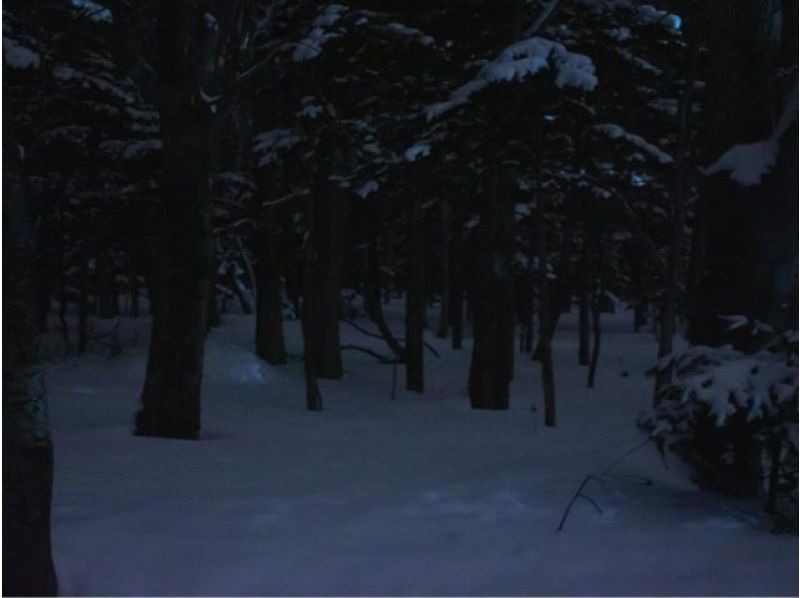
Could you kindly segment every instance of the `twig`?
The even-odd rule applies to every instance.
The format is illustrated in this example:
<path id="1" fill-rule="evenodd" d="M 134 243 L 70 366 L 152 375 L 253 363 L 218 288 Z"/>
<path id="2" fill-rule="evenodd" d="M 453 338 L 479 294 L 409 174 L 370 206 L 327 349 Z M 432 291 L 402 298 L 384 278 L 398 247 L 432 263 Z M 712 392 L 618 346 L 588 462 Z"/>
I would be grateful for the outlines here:
<path id="1" fill-rule="evenodd" d="M 368 348 L 362 346 L 356 345 L 343 345 L 340 350 L 354 350 L 362 352 L 372 356 L 376 358 L 380 363 L 389 364 L 394 364 L 398 363 L 398 360 L 380 354 Z"/>

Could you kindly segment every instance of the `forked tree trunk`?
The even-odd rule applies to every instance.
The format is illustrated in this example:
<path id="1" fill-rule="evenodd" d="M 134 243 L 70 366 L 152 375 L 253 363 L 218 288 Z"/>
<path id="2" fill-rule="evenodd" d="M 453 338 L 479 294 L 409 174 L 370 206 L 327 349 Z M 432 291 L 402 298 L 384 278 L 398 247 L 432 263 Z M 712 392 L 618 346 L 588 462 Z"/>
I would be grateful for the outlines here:
<path id="1" fill-rule="evenodd" d="M 57 585 L 51 550 L 50 521 L 53 475 L 53 452 L 48 420 L 43 366 L 41 362 L 36 304 L 35 269 L 36 262 L 34 232 L 20 172 L 18 147 L 4 138 L 3 214 L 3 392 L 3 595 L 56 595 Z"/>
<path id="2" fill-rule="evenodd" d="M 159 74 L 162 155 L 164 166 L 160 190 L 160 226 L 152 284 L 153 322 L 141 410 L 137 414 L 135 431 L 138 435 L 196 439 L 200 430 L 200 392 L 208 314 L 209 287 L 212 282 L 213 252 L 210 175 L 214 142 L 212 137 L 213 113 L 200 91 L 208 82 L 208 70 L 214 68 L 213 48 L 212 37 L 217 33 L 208 24 L 203 11 L 191 0 L 162 0 L 158 14 Z"/>
<path id="3" fill-rule="evenodd" d="M 423 264 L 424 254 L 422 228 L 422 208 L 420 200 L 413 200 L 409 208 L 408 225 L 408 264 L 406 302 L 406 316 L 405 320 L 406 332 L 405 360 L 406 370 L 406 389 L 420 393 L 424 392 L 424 312 L 425 308 L 424 293 L 424 277 Z"/>

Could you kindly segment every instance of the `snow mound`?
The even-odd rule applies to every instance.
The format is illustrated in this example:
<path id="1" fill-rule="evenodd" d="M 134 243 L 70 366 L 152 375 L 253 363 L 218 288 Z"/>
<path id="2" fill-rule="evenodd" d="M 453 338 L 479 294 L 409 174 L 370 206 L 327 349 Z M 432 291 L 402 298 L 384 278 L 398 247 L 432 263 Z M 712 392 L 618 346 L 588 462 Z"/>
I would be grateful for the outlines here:
<path id="1" fill-rule="evenodd" d="M 497 82 L 521 81 L 552 66 L 556 73 L 555 85 L 560 88 L 572 87 L 585 91 L 592 91 L 598 83 L 594 65 L 589 57 L 582 54 L 570 52 L 560 43 L 540 37 L 533 37 L 515 43 L 507 47 L 494 59 L 483 66 L 474 79 L 451 93 L 448 100 L 431 105 L 426 109 L 426 117 L 429 122 L 452 109 L 467 103 L 472 95 Z"/>

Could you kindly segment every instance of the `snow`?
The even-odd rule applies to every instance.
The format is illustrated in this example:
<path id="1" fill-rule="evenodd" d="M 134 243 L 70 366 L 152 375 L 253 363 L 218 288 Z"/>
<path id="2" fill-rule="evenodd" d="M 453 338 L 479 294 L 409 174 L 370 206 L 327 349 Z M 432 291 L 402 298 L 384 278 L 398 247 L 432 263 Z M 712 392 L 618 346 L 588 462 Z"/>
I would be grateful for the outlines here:
<path id="1" fill-rule="evenodd" d="M 253 147 L 255 153 L 260 156 L 258 163 L 259 167 L 267 165 L 277 161 L 279 150 L 287 150 L 298 144 L 302 139 L 299 129 L 281 128 L 267 131 L 259 134 L 254 138 Z"/>
<path id="2" fill-rule="evenodd" d="M 648 142 L 640 136 L 628 132 L 619 125 L 607 123 L 593 126 L 593 129 L 605 134 L 612 139 L 622 139 L 634 145 L 659 162 L 665 164 L 673 162 L 673 158 L 667 153 L 656 146 Z"/>
<path id="3" fill-rule="evenodd" d="M 585 91 L 592 91 L 598 83 L 594 66 L 590 58 L 584 55 L 567 51 L 563 44 L 539 37 L 532 37 L 515 43 L 504 49 L 495 59 L 484 64 L 474 79 L 452 92 L 446 101 L 435 103 L 427 108 L 426 115 L 428 122 L 454 108 L 466 104 L 472 95 L 494 83 L 506 81 L 521 81 L 552 66 L 556 72 L 555 85 L 560 88 L 572 87 Z"/>
<path id="4" fill-rule="evenodd" d="M 339 21 L 343 15 L 343 13 L 347 11 L 347 7 L 343 5 L 331 4 L 322 9 L 318 17 L 314 20 L 312 24 L 314 28 L 328 27 Z"/>
<path id="5" fill-rule="evenodd" d="M 779 146 L 777 141 L 771 138 L 766 140 L 748 144 L 735 145 L 729 149 L 709 167 L 701 170 L 704 175 L 711 175 L 725 171 L 730 171 L 730 178 L 741 186 L 751 186 L 758 185 L 761 181 L 762 177 L 770 171 L 776 162 Z"/>
<path id="6" fill-rule="evenodd" d="M 361 186 L 355 190 L 356 195 L 362 198 L 365 198 L 372 193 L 379 189 L 379 184 L 376 180 L 371 180 L 366 182 Z"/>
<path id="7" fill-rule="evenodd" d="M 405 150 L 404 157 L 406 161 L 414 162 L 419 158 L 429 156 L 430 152 L 430 144 L 424 142 L 420 142 L 411 146 Z"/>
<path id="8" fill-rule="evenodd" d="M 23 70 L 29 68 L 34 69 L 38 69 L 41 63 L 40 55 L 31 49 L 22 45 L 15 40 L 9 37 L 3 36 L 3 63 L 11 68 Z"/>
<path id="9" fill-rule="evenodd" d="M 662 10 L 657 9 L 650 5 L 643 5 L 639 7 L 638 17 L 641 21 L 648 24 L 655 24 L 660 25 L 666 29 L 677 32 L 681 30 L 682 20 L 678 15 Z"/>
<path id="10" fill-rule="evenodd" d="M 292 58 L 293 62 L 301 62 L 313 59 L 322 53 L 322 46 L 331 38 L 338 37 L 337 34 L 326 33 L 322 28 L 314 28 L 309 35 L 298 43 L 293 51 Z"/>
<path id="11" fill-rule="evenodd" d="M 754 186 L 760 184 L 762 177 L 769 173 L 776 162 L 780 148 L 780 141 L 791 123 L 797 121 L 798 107 L 798 89 L 797 85 L 788 97 L 780 118 L 770 137 L 765 140 L 752 143 L 735 145 L 727 150 L 709 167 L 700 169 L 701 173 L 708 176 L 721 172 L 730 171 L 730 177 L 733 181 L 742 186 Z"/>
<path id="12" fill-rule="evenodd" d="M 62 594 L 74 595 L 797 595 L 797 537 L 770 534 L 756 504 L 695 489 L 680 469 L 665 469 L 655 448 L 646 443 L 585 489 L 603 510 L 598 514 L 588 502 L 576 502 L 561 533 L 555 531 L 566 505 L 587 474 L 597 475 L 643 440 L 633 423 L 637 412 L 650 406 L 653 382 L 643 375 L 657 355 L 652 335 L 631 333 L 630 312 L 603 315 L 604 337 L 595 390 L 585 389 L 586 369 L 576 364 L 576 315 L 563 316 L 554 341 L 559 426 L 543 428 L 539 368 L 528 356 L 517 356 L 510 411 L 472 411 L 465 395 L 471 343 L 468 330 L 464 351 L 451 351 L 447 342 L 426 334 L 443 358 L 426 357 L 426 394 L 405 393 L 399 367 L 397 400 L 391 400 L 392 368 L 358 352 L 344 352 L 345 376 L 342 381 L 321 381 L 326 411 L 311 414 L 304 409 L 303 363 L 294 358 L 284 367 L 270 367 L 252 356 L 253 317 L 230 314 L 208 337 L 203 392 L 204 432 L 198 442 L 135 437 L 130 433 L 146 367 L 147 319 L 122 321 L 126 352 L 112 360 L 96 354 L 49 365 L 48 376 L 56 464 L 53 511 L 53 548 Z M 383 343 L 343 326 L 343 341 L 387 352 Z M 288 350 L 295 357 L 302 352 L 299 322 L 286 322 Z M 386 307 L 390 326 L 401 332 L 400 300 Z"/>

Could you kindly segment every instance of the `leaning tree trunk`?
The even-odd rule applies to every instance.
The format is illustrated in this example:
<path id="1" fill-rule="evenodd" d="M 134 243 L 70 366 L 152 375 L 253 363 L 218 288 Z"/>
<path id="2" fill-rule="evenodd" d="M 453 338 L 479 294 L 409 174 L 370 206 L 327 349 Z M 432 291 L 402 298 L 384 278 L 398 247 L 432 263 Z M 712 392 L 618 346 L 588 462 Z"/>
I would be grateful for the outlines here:
<path id="1" fill-rule="evenodd" d="M 742 0 L 733 11 L 725 0 L 707 2 L 709 29 L 704 35 L 708 51 L 707 99 L 702 140 L 702 164 L 711 165 L 732 146 L 771 139 L 778 147 L 777 159 L 771 171 L 754 184 L 746 186 L 735 183 L 727 171 L 701 178 L 699 186 L 705 219 L 705 249 L 704 266 L 692 305 L 689 335 L 693 343 L 714 345 L 731 341 L 741 348 L 749 349 L 753 338 L 744 333 L 728 338 L 721 316 L 737 314 L 764 321 L 778 327 L 784 326 L 788 315 L 783 307 L 796 296 L 797 220 L 797 127 L 789 125 L 781 138 L 776 135 L 784 108 L 797 111 L 797 98 L 786 97 L 796 83 L 796 77 L 789 77 L 783 82 L 778 79 L 779 66 L 790 66 L 796 59 L 796 3 L 773 0 Z M 786 56 L 781 53 L 781 35 L 793 38 L 794 43 L 784 45 Z M 794 13 L 781 18 L 783 10 Z"/>
<path id="2" fill-rule="evenodd" d="M 405 319 L 406 333 L 405 359 L 406 371 L 406 389 L 420 393 L 424 391 L 424 316 L 425 311 L 424 288 L 424 274 L 422 262 L 424 258 L 422 227 L 422 208 L 420 200 L 413 200 L 409 208 L 408 253 L 408 264 L 406 300 L 406 315 Z"/>
<path id="3" fill-rule="evenodd" d="M 481 214 L 475 258 L 472 263 L 475 270 L 471 288 L 471 302 L 473 313 L 474 342 L 469 377 L 469 393 L 471 406 L 476 409 L 509 409 L 509 387 L 513 371 L 514 347 L 514 312 L 513 281 L 510 264 L 514 241 L 513 230 L 513 204 L 508 182 L 501 178 L 503 174 L 495 172 L 491 183 L 493 187 Z"/>
<path id="4" fill-rule="evenodd" d="M 51 551 L 50 520 L 53 474 L 53 452 L 48 420 L 43 366 L 40 360 L 40 354 L 35 281 L 35 237 L 19 169 L 19 150 L 12 142 L 4 146 L 3 251 L 3 441 L 3 595 L 56 595 L 57 586 Z"/>
<path id="5" fill-rule="evenodd" d="M 204 87 L 208 90 L 210 71 L 214 68 L 213 37 L 216 33 L 197 4 L 189 0 L 162 0 L 158 16 L 160 113 L 163 169 L 160 191 L 160 227 L 151 294 L 153 302 L 153 322 L 141 408 L 136 419 L 136 432 L 140 435 L 196 439 L 200 429 L 200 398 L 208 304 L 208 292 L 212 276 L 213 252 L 211 220 L 211 191 L 209 183 L 213 146 L 212 131 L 213 113 L 202 92 Z"/>

